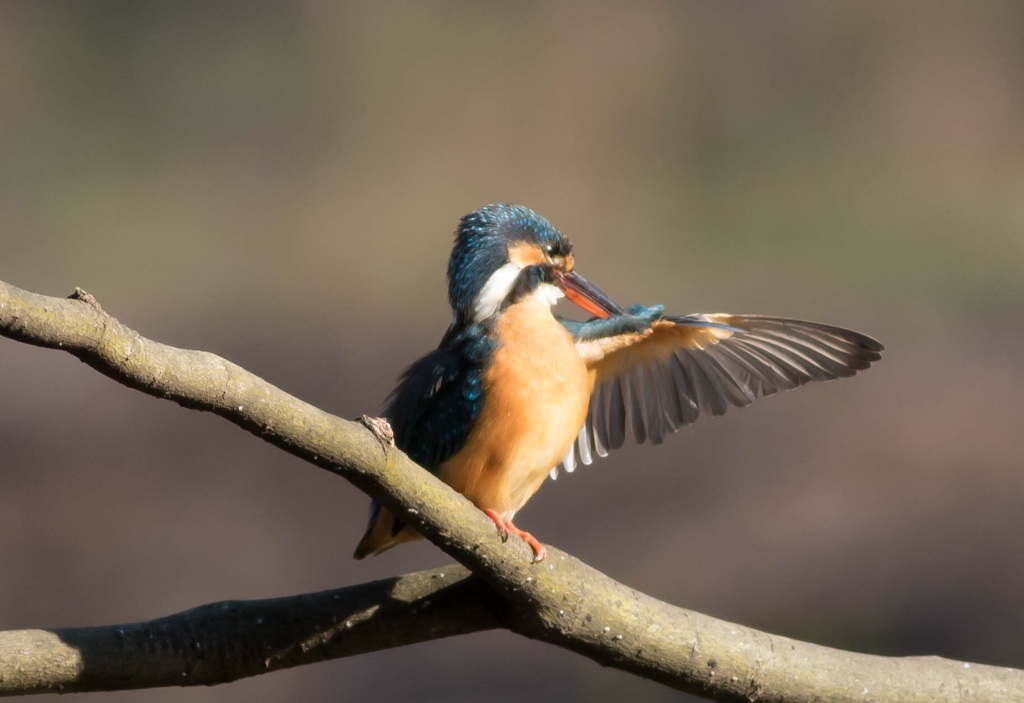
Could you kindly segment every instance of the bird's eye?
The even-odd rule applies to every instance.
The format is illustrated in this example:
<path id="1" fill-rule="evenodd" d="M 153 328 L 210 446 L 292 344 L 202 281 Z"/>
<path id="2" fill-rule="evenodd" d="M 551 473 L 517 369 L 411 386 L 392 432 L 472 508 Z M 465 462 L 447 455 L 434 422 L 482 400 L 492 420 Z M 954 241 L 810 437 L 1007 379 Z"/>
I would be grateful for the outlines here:
<path id="1" fill-rule="evenodd" d="M 556 249 L 555 245 L 553 244 L 547 244 L 545 247 L 545 251 L 549 256 L 554 254 Z"/>

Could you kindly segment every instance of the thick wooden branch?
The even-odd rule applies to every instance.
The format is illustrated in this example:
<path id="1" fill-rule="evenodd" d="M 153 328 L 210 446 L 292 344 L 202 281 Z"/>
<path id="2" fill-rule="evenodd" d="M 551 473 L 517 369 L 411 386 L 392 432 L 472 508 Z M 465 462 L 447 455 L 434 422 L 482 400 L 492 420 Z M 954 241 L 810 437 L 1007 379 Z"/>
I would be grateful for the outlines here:
<path id="1" fill-rule="evenodd" d="M 0 695 L 20 695 L 34 693 L 100 691 L 188 685 L 213 685 L 278 670 L 382 649 L 501 627 L 497 614 L 504 609 L 495 594 L 462 566 L 454 566 L 323 592 L 264 600 L 216 602 L 152 621 L 112 626 L 0 632 Z"/>
<path id="2" fill-rule="evenodd" d="M 843 652 L 754 631 L 665 604 L 618 583 L 564 553 L 550 548 L 547 561 L 533 565 L 530 551 L 519 539 L 502 543 L 490 522 L 464 498 L 418 467 L 367 426 L 336 418 L 287 394 L 228 361 L 206 352 L 180 350 L 148 340 L 104 313 L 91 297 L 78 290 L 71 300 L 38 296 L 0 282 L 0 335 L 42 346 L 64 349 L 118 382 L 189 407 L 213 412 L 293 454 L 340 475 L 382 501 L 487 584 L 502 604 L 502 625 L 527 636 L 574 650 L 595 660 L 712 699 L 726 701 L 907 701 L 1024 701 L 1024 672 L 929 657 L 887 658 Z M 102 671 L 133 671 L 142 664 L 122 656 L 115 664 L 86 661 L 80 679 Z M 7 652 L 0 648 L 0 688 L 9 673 Z M 424 639 L 411 624 L 408 642 Z M 191 671 L 199 666 L 197 658 L 176 672 Z M 112 676 L 108 688 L 124 688 Z M 231 660 L 226 652 L 204 654 Z"/>

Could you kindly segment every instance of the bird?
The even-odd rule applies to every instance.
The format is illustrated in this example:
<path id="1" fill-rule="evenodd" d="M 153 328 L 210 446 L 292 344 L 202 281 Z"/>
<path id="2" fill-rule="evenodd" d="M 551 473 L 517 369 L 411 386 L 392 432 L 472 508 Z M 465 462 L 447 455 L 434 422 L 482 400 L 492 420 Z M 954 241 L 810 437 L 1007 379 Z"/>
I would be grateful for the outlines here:
<path id="1" fill-rule="evenodd" d="M 384 416 L 392 428 L 396 447 L 466 497 L 494 522 L 504 541 L 512 534 L 527 541 L 536 563 L 544 559 L 547 549 L 533 535 L 515 526 L 512 519 L 548 478 L 588 464 L 622 446 L 630 434 L 637 443 L 660 443 L 668 435 L 704 415 L 721 416 L 730 406 L 744 407 L 756 399 L 812 382 L 851 376 L 879 359 L 884 346 L 870 336 L 836 326 L 774 316 L 717 314 L 665 315 L 664 305 L 621 307 L 576 271 L 572 242 L 541 216 L 521 204 L 489 204 L 460 218 L 447 270 L 448 295 L 453 317 L 437 348 L 407 367 L 387 401 Z M 358 560 L 421 537 L 412 527 L 373 500 L 367 528 L 353 555 Z M 593 317 L 580 322 L 554 313 L 553 306 L 563 297 Z"/>

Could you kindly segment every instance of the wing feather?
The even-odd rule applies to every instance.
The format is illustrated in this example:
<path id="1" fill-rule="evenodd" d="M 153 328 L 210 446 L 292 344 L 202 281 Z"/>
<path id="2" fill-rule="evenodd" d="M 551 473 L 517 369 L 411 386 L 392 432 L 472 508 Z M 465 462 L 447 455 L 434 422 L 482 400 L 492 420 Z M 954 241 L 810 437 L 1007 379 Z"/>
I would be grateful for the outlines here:
<path id="1" fill-rule="evenodd" d="M 449 333 L 439 348 L 412 364 L 404 373 L 389 399 L 384 413 L 394 430 L 396 445 L 424 468 L 432 470 L 462 448 L 480 411 L 483 402 L 482 389 L 483 362 L 491 344 L 483 335 L 466 333 L 461 335 Z"/>
<path id="2" fill-rule="evenodd" d="M 609 353 L 587 361 L 595 382 L 587 418 L 572 448 L 558 468 L 573 471 L 579 463 L 586 465 L 624 444 L 628 427 L 637 443 L 660 443 L 667 435 L 697 420 L 702 414 L 721 415 L 731 406 L 744 407 L 756 399 L 812 382 L 851 376 L 880 358 L 882 345 L 866 335 L 832 325 L 768 316 L 713 314 L 697 314 L 659 319 L 646 336 L 638 335 L 631 345 L 608 344 Z"/>
<path id="3" fill-rule="evenodd" d="M 626 409 L 626 394 L 623 387 L 627 380 L 622 376 L 614 376 L 608 380 L 608 393 L 605 397 L 607 424 L 607 439 L 606 446 L 611 449 L 618 449 L 624 443 L 625 437 Z"/>
<path id="4" fill-rule="evenodd" d="M 626 379 L 626 385 L 632 401 L 630 414 L 633 436 L 638 444 L 644 444 L 647 439 L 647 423 L 644 415 L 647 398 L 645 396 L 643 373 L 645 367 L 637 365 L 630 369 Z"/>

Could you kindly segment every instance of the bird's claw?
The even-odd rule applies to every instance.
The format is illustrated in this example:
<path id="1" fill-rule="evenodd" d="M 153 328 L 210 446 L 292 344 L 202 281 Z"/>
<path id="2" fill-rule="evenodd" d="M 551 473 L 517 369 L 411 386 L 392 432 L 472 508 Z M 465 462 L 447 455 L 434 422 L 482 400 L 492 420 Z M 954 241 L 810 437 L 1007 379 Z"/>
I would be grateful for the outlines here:
<path id="1" fill-rule="evenodd" d="M 538 563 L 544 560 L 546 556 L 546 549 L 542 543 L 540 543 L 531 533 L 523 532 L 521 535 L 534 552 L 533 563 Z"/>
<path id="2" fill-rule="evenodd" d="M 531 534 L 517 527 L 509 520 L 503 519 L 497 512 L 492 509 L 483 509 L 483 513 L 494 522 L 502 539 L 503 543 L 507 541 L 510 534 L 514 534 L 524 540 L 534 553 L 533 563 L 537 563 L 544 560 L 546 556 L 546 548 Z"/>
<path id="3" fill-rule="evenodd" d="M 496 526 L 503 543 L 507 541 L 509 533 L 504 521 L 498 513 L 492 509 L 483 509 L 483 513 L 494 522 Z"/>

